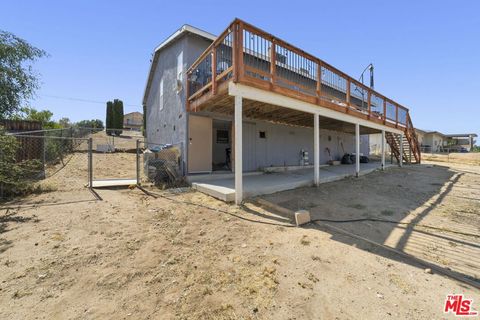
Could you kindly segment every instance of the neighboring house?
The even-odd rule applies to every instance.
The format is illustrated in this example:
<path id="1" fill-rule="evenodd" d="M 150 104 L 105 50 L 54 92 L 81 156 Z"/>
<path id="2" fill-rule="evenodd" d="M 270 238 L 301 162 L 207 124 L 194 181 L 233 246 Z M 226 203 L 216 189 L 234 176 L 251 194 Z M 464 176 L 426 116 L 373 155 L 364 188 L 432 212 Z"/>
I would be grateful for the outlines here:
<path id="1" fill-rule="evenodd" d="M 444 134 L 440 132 L 436 131 L 428 131 L 419 129 L 415 129 L 417 134 L 418 140 L 421 147 L 422 152 L 430 153 L 447 152 L 459 152 L 463 151 L 466 152 L 471 150 L 475 144 L 475 138 L 478 135 L 474 133 L 458 134 Z"/>
<path id="2" fill-rule="evenodd" d="M 332 160 L 340 160 L 345 153 L 369 155 L 369 135 L 384 132 L 399 161 L 420 162 L 419 150 L 414 149 L 411 158 L 407 159 L 407 153 L 393 137 L 405 136 L 416 149 L 415 135 L 407 109 L 367 87 L 324 62 L 240 20 L 236 19 L 219 37 L 186 24 L 155 48 L 143 98 L 146 121 L 146 141 L 152 144 L 173 144 L 182 145 L 185 174 L 208 173 L 218 170 L 235 172 L 235 196 L 237 202 L 242 200 L 242 173 L 270 167 L 318 166 Z M 312 181 L 319 183 L 319 170 L 313 170 Z M 358 160 L 355 171 L 359 174 L 360 166 Z"/>
<path id="3" fill-rule="evenodd" d="M 139 112 L 132 112 L 124 115 L 124 119 L 123 124 L 124 129 L 137 130 L 141 130 L 141 129 L 143 125 L 143 114 Z"/>
<path id="4" fill-rule="evenodd" d="M 433 152 L 443 152 L 446 144 L 447 137 L 440 132 L 436 131 L 427 131 L 419 129 L 415 129 L 422 152 L 432 153 Z"/>
<path id="5" fill-rule="evenodd" d="M 448 149 L 451 150 L 459 151 L 461 152 L 466 151 L 470 152 L 477 141 L 473 138 L 479 137 L 474 133 L 467 133 L 465 134 L 450 134 L 446 135 L 447 139 L 447 143 L 446 144 Z"/>

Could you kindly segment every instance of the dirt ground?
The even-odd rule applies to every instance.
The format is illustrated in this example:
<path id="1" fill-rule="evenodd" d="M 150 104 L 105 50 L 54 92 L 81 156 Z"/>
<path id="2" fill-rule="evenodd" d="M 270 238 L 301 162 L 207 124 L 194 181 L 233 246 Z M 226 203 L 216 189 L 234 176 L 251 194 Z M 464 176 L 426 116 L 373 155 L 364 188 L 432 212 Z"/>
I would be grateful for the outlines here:
<path id="1" fill-rule="evenodd" d="M 480 291 L 472 286 L 437 273 L 427 273 L 424 266 L 368 243 L 330 230 L 327 224 L 414 255 L 419 259 L 443 267 L 473 281 L 478 280 L 480 237 L 480 166 L 449 164 L 427 165 L 395 168 L 361 177 L 324 184 L 319 188 L 306 188 L 274 194 L 262 198 L 291 210 L 309 209 L 314 219 L 347 220 L 362 218 L 380 218 L 406 222 L 402 224 L 373 221 L 311 223 L 302 228 L 293 227 L 289 218 L 257 205 L 255 199 L 240 207 L 230 205 L 189 189 L 158 190 L 148 189 L 146 193 L 139 189 L 97 190 L 97 196 L 84 188 L 83 183 L 74 183 L 75 172 L 67 166 L 63 173 L 72 183 L 62 185 L 60 175 L 54 181 L 58 187 L 56 191 L 28 197 L 4 204 L 0 210 L 0 319 L 321 319 L 435 319 L 453 317 L 442 313 L 446 294 L 461 293 L 473 299 L 475 309 L 480 310 Z"/>
<path id="2" fill-rule="evenodd" d="M 438 154 L 422 153 L 422 158 L 427 161 L 444 162 L 461 164 L 480 165 L 480 155 L 479 151 L 474 153 L 460 153 Z"/>

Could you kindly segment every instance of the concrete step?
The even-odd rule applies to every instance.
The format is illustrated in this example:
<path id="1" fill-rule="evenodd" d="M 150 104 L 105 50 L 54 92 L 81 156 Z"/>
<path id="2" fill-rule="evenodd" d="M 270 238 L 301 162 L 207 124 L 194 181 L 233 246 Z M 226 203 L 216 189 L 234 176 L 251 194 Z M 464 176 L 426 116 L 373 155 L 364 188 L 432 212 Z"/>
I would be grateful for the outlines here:
<path id="1" fill-rule="evenodd" d="M 187 176 L 187 182 L 191 183 L 196 182 L 201 182 L 214 180 L 223 179 L 227 179 L 234 178 L 234 173 L 232 172 L 211 172 L 213 173 L 199 174 L 191 174 Z M 264 173 L 260 171 L 256 171 L 254 172 L 245 172 L 244 171 L 243 176 L 257 175 L 260 175 Z"/>
<path id="2" fill-rule="evenodd" d="M 235 201 L 235 190 L 230 188 L 211 184 L 195 182 L 193 183 L 192 184 L 192 188 L 206 194 L 226 202 L 231 202 Z"/>

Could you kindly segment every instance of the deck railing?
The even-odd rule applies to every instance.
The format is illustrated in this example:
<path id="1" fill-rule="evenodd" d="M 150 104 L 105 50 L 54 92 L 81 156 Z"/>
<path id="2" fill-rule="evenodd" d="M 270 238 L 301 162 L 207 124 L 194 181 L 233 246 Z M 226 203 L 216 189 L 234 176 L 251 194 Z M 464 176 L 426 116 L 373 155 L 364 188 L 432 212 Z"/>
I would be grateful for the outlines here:
<path id="1" fill-rule="evenodd" d="M 206 94 L 215 95 L 220 86 L 230 80 L 268 90 L 343 112 L 373 121 L 398 127 L 408 128 L 411 123 L 408 109 L 370 88 L 320 59 L 313 56 L 243 21 L 236 19 L 228 27 L 191 66 L 187 72 L 187 99 L 189 104 Z"/>

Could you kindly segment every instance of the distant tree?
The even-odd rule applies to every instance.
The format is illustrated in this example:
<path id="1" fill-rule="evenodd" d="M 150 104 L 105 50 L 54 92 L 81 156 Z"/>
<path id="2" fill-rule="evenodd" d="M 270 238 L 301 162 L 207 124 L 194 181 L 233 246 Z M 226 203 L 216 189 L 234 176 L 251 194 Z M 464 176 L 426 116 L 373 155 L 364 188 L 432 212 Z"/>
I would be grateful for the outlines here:
<path id="1" fill-rule="evenodd" d="M 91 120 L 82 120 L 76 123 L 75 122 L 75 126 L 84 128 L 88 128 L 103 129 L 104 127 L 104 126 L 103 122 L 99 119 L 95 119 Z"/>
<path id="2" fill-rule="evenodd" d="M 106 118 L 106 122 L 107 134 L 111 135 L 114 134 L 118 136 L 123 132 L 123 121 L 124 113 L 123 102 L 118 99 L 114 99 L 114 101 L 107 101 Z"/>
<path id="3" fill-rule="evenodd" d="M 34 108 L 28 107 L 21 107 L 18 112 L 8 118 L 22 120 L 38 121 L 42 123 L 43 129 L 57 129 L 62 128 L 59 124 L 52 120 L 53 114 L 50 110 L 43 110 L 39 111 Z"/>
<path id="4" fill-rule="evenodd" d="M 124 112 L 123 103 L 120 99 L 115 99 L 113 102 L 113 128 L 117 130 L 114 131 L 117 136 L 120 136 L 123 131 L 123 126 Z"/>
<path id="5" fill-rule="evenodd" d="M 46 52 L 31 45 L 23 39 L 17 37 L 12 33 L 0 30 L 0 118 L 6 118 L 19 111 L 21 105 L 34 96 L 35 91 L 39 88 L 38 75 L 33 71 L 31 63 L 46 55 Z"/>
<path id="6" fill-rule="evenodd" d="M 92 125 L 92 129 L 93 128 L 103 129 L 104 127 L 104 126 L 103 122 L 99 119 L 93 119 L 95 120 L 90 120 Z"/>
<path id="7" fill-rule="evenodd" d="M 112 134 L 112 130 L 110 130 L 114 128 L 114 122 L 113 124 L 114 118 L 113 103 L 112 101 L 108 101 L 106 105 L 106 130 L 107 128 L 106 132 L 109 136 L 110 135 Z"/>
<path id="8" fill-rule="evenodd" d="M 65 117 L 61 118 L 58 122 L 58 124 L 63 128 L 68 128 L 72 126 L 72 125 L 69 118 Z"/>

